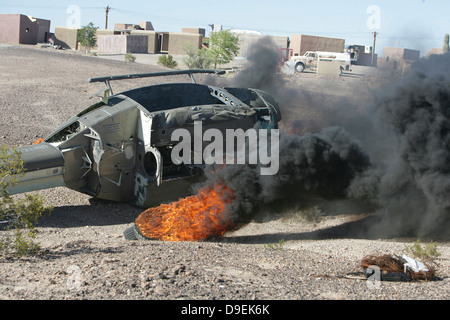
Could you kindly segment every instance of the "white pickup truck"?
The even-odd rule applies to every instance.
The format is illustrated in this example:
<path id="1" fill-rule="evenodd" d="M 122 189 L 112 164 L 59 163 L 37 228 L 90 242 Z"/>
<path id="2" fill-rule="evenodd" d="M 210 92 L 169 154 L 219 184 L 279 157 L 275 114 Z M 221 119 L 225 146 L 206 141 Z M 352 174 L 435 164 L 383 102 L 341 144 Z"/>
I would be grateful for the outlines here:
<path id="1" fill-rule="evenodd" d="M 289 60 L 289 65 L 293 66 L 296 72 L 302 72 L 306 69 L 317 70 L 317 65 L 319 60 L 324 61 L 334 61 L 340 64 L 341 72 L 345 70 L 350 70 L 351 60 L 349 53 L 326 52 L 316 51 L 308 51 L 302 56 L 294 56 Z"/>

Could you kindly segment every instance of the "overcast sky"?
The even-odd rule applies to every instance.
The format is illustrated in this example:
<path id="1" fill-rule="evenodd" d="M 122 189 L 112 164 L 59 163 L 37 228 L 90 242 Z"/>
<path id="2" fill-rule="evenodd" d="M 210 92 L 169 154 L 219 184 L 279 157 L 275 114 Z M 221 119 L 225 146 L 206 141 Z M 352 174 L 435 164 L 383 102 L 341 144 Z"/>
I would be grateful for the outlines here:
<path id="1" fill-rule="evenodd" d="M 381 56 L 384 45 L 421 50 L 422 55 L 434 48 L 442 48 L 445 33 L 450 33 L 450 0 L 359 0 L 321 1 L 311 0 L 307 1 L 291 0 L 248 0 L 204 1 L 198 0 L 142 1 L 108 0 L 104 1 L 84 0 L 34 1 L 0 0 L 0 13 L 18 13 L 51 20 L 51 31 L 56 26 L 83 26 L 92 21 L 99 28 L 105 28 L 105 6 L 111 7 L 109 14 L 108 28 L 113 28 L 114 23 L 131 23 L 136 24 L 140 21 L 151 21 L 156 31 L 180 32 L 182 27 L 199 27 L 210 31 L 210 24 L 219 24 L 228 29 L 241 29 L 258 31 L 266 35 L 290 36 L 295 33 L 341 38 L 346 40 L 346 44 L 373 45 L 373 32 L 377 32 L 376 52 Z"/>

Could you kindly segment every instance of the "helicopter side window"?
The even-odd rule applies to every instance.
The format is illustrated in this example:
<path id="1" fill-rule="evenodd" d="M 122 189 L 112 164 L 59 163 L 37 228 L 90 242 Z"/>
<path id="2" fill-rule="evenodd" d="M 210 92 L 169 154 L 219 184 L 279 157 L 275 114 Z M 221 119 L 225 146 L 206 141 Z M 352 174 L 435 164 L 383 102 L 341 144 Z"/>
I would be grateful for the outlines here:
<path id="1" fill-rule="evenodd" d="M 46 142 L 52 143 L 59 142 L 63 142 L 68 140 L 74 135 L 82 130 L 82 128 L 81 124 L 77 121 L 76 121 L 71 124 L 56 133 L 51 137 L 46 140 Z"/>

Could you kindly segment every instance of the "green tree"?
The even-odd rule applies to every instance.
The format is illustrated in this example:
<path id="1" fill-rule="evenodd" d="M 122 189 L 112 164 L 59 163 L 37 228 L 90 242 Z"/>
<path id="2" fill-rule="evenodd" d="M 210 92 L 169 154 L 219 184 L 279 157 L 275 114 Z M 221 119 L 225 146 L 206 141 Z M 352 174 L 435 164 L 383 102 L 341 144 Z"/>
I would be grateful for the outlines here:
<path id="1" fill-rule="evenodd" d="M 212 58 L 214 62 L 214 68 L 216 68 L 218 64 L 225 64 L 231 62 L 236 55 L 238 54 L 239 50 L 239 46 L 238 44 L 239 40 L 238 36 L 234 35 L 230 30 L 223 30 L 211 33 L 209 41 L 209 51 Z"/>
<path id="2" fill-rule="evenodd" d="M 449 51 L 449 34 L 446 34 L 444 38 L 443 52 L 446 53 Z"/>
<path id="3" fill-rule="evenodd" d="M 38 195 L 31 195 L 27 194 L 23 197 L 12 197 L 9 193 L 9 188 L 17 183 L 16 177 L 22 175 L 25 171 L 21 157 L 19 152 L 13 148 L 11 150 L 6 146 L 0 146 L 0 220 L 3 231 L 0 235 L 0 254 L 15 254 L 19 256 L 36 253 L 39 249 L 39 244 L 35 243 L 34 239 L 37 233 L 36 226 L 38 219 L 42 214 L 51 212 L 53 208 L 44 206 L 44 199 Z"/>
<path id="4" fill-rule="evenodd" d="M 94 25 L 91 21 L 88 25 L 84 26 L 80 29 L 77 32 L 77 41 L 81 43 L 80 44 L 86 48 L 86 55 L 91 48 L 95 47 L 97 39 L 96 38 L 96 32 L 98 28 L 94 26 Z"/>

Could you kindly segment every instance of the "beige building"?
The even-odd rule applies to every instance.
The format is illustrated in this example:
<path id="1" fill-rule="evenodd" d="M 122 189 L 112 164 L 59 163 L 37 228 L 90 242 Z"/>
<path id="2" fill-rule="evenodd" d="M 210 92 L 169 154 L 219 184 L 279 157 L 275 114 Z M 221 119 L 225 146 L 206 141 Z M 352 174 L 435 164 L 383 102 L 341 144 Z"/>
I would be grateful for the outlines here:
<path id="1" fill-rule="evenodd" d="M 432 55 L 439 55 L 444 53 L 444 52 L 443 48 L 434 48 L 431 50 L 426 54 L 425 53 L 425 58 L 427 58 L 431 56 Z"/>
<path id="2" fill-rule="evenodd" d="M 55 26 L 55 32 L 53 35 L 55 45 L 60 45 L 62 48 L 76 50 L 85 50 L 77 41 L 77 34 L 79 29 L 60 26 Z M 102 35 L 114 35 L 116 31 L 107 29 L 96 29 L 96 38 Z M 93 49 L 97 49 L 97 45 Z"/>
<path id="3" fill-rule="evenodd" d="M 291 49 L 294 56 L 296 55 L 300 56 L 304 54 L 305 52 L 310 51 L 342 52 L 343 54 L 345 47 L 345 39 L 332 38 L 315 36 L 306 35 L 300 34 L 292 34 L 290 39 L 290 43 L 289 48 Z"/>
<path id="4" fill-rule="evenodd" d="M 76 28 L 72 28 L 60 26 L 56 26 L 55 31 L 53 36 L 54 40 L 54 44 L 57 45 L 61 46 L 62 48 L 69 49 L 77 50 L 78 49 L 77 38 L 77 33 L 78 29 Z"/>
<path id="5" fill-rule="evenodd" d="M 202 41 L 203 37 L 201 34 L 187 33 L 179 33 L 170 32 L 166 33 L 159 33 L 160 53 L 177 54 L 186 54 L 186 48 L 200 49 L 202 46 Z"/>
<path id="6" fill-rule="evenodd" d="M 19 14 L 0 14 L 0 42 L 15 44 L 34 44 L 47 42 L 50 34 L 50 20 L 41 19 Z"/>
<path id="7" fill-rule="evenodd" d="M 186 33 L 199 34 L 203 36 L 201 37 L 205 37 L 206 35 L 206 30 L 203 28 L 182 28 L 182 33 Z"/>
<path id="8" fill-rule="evenodd" d="M 186 54 L 185 48 L 190 47 L 196 49 L 201 49 L 203 38 L 205 34 L 205 29 L 197 28 L 183 28 L 181 33 L 173 32 L 160 32 L 154 31 L 151 22 L 141 22 L 138 24 L 131 24 L 115 23 L 114 36 L 111 35 L 105 36 L 98 34 L 98 54 L 105 54 L 142 53 L 146 53 L 155 54 L 159 53 L 178 54 Z M 118 35 L 137 36 L 141 36 L 141 39 L 129 37 L 117 37 Z M 142 39 L 146 39 L 146 45 Z"/>
<path id="9" fill-rule="evenodd" d="M 115 54 L 138 53 L 148 53 L 148 37 L 145 35 L 99 35 L 97 38 L 98 49 L 97 54 Z"/>
<path id="10" fill-rule="evenodd" d="M 262 38 L 270 38 L 274 45 L 274 49 L 288 49 L 288 37 L 278 36 L 270 36 L 254 34 L 244 33 L 235 33 L 239 38 L 239 50 L 238 57 L 245 57 L 245 58 L 249 57 L 252 46 Z"/>
<path id="11" fill-rule="evenodd" d="M 159 52 L 158 43 L 158 33 L 154 31 L 144 30 L 133 30 L 129 33 L 132 35 L 143 35 L 147 36 L 147 53 L 152 54 L 158 53 Z"/>
<path id="12" fill-rule="evenodd" d="M 357 45 L 349 45 L 347 46 L 346 47 L 346 52 L 349 53 L 352 63 L 352 64 L 356 65 L 367 66 L 372 66 L 376 67 L 377 66 L 378 56 L 377 54 L 373 52 L 373 47 L 371 46 Z"/>
<path id="13" fill-rule="evenodd" d="M 154 31 L 154 29 L 152 23 L 148 21 L 141 21 L 137 24 L 129 24 L 119 23 L 115 23 L 114 28 L 114 30 L 118 31 L 125 30 L 139 30 Z"/>
<path id="14" fill-rule="evenodd" d="M 416 50 L 408 49 L 404 48 L 384 47 L 383 52 L 382 58 L 379 59 L 379 66 L 385 68 L 402 71 L 409 67 L 411 64 L 420 59 L 420 51 Z"/>

